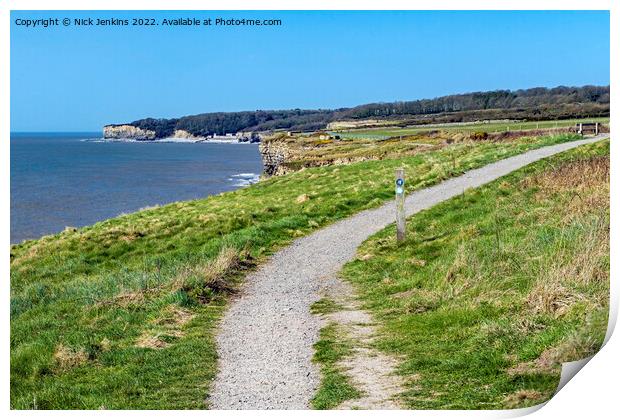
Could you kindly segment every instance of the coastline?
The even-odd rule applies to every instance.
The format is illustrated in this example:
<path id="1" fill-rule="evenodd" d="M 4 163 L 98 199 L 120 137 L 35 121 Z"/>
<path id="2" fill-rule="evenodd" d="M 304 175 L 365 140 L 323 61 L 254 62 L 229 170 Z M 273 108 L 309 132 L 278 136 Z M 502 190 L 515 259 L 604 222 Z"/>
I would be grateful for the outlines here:
<path id="1" fill-rule="evenodd" d="M 221 140 L 201 139 L 179 138 L 173 138 L 175 137 L 149 140 L 138 140 L 130 138 L 103 138 L 91 139 L 84 139 L 84 141 L 117 143 L 142 143 L 146 144 L 157 143 L 169 143 L 206 144 L 256 144 L 254 145 L 260 144 L 257 142 L 243 142 L 236 140 Z"/>

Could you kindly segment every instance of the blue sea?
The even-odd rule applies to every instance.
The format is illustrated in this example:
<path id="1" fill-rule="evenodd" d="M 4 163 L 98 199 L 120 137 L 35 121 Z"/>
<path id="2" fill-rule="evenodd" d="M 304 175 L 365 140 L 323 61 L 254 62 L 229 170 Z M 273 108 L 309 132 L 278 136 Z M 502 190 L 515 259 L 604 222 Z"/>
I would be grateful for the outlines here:
<path id="1" fill-rule="evenodd" d="M 256 182 L 262 169 L 257 144 L 226 144 L 143 142 L 111 142 L 100 140 L 101 133 L 12 133 L 10 145 L 11 159 L 11 244 L 62 231 L 67 226 L 80 227 L 148 206 L 198 198 L 236 189 Z"/>

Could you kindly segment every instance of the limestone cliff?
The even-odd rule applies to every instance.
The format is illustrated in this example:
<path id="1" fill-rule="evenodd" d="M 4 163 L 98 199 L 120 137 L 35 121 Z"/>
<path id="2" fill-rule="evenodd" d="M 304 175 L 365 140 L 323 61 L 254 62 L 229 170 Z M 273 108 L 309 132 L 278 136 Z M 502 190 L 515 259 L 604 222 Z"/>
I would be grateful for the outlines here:
<path id="1" fill-rule="evenodd" d="M 259 152 L 260 152 L 263 164 L 264 175 L 273 176 L 283 175 L 291 171 L 286 167 L 285 163 L 291 154 L 291 149 L 285 142 L 273 141 L 264 141 L 259 144 Z"/>
<path id="2" fill-rule="evenodd" d="M 206 139 L 206 137 L 202 136 L 197 136 L 185 130 L 177 129 L 176 129 L 171 137 L 173 138 L 182 139 L 186 139 L 198 141 L 201 141 Z"/>
<path id="3" fill-rule="evenodd" d="M 147 140 L 154 140 L 156 137 L 156 132 L 152 130 L 146 130 L 135 126 L 125 124 L 123 125 L 110 125 L 104 126 L 103 131 L 103 137 L 111 139 L 124 139 Z"/>

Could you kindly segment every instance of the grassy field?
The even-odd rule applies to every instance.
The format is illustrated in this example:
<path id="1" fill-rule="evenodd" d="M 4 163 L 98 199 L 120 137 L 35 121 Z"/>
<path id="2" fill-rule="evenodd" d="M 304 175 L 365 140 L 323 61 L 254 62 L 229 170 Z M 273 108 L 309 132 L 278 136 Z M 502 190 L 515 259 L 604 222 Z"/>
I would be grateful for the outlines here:
<path id="1" fill-rule="evenodd" d="M 479 123 L 463 124 L 436 124 L 406 127 L 405 128 L 391 127 L 384 127 L 373 129 L 346 130 L 337 132 L 342 138 L 363 138 L 382 139 L 397 136 L 401 136 L 414 135 L 431 130 L 438 130 L 450 132 L 461 132 L 465 133 L 482 132 L 493 133 L 497 132 L 555 128 L 572 127 L 581 122 L 597 122 L 605 124 L 609 124 L 609 118 L 588 118 L 584 119 L 549 121 L 524 121 Z"/>
<path id="2" fill-rule="evenodd" d="M 531 165 L 478 189 L 468 190 L 459 196 L 412 216 L 407 223 L 407 241 L 397 247 L 393 225 L 370 238 L 358 250 L 360 257 L 345 266 L 341 275 L 356 287 L 365 308 L 373 313 L 381 331 L 375 347 L 401 360 L 398 371 L 407 387 L 401 398 L 405 406 L 418 409 L 493 409 L 529 406 L 550 399 L 558 383 L 561 362 L 579 359 L 591 355 L 599 349 L 606 331 L 609 293 L 609 143 L 605 141 L 575 149 Z M 339 341 L 333 325 L 323 331 L 324 345 L 332 349 L 346 348 L 347 343 Z M 351 387 L 345 378 L 339 378 L 345 392 L 322 388 L 319 393 L 338 403 Z M 324 369 L 333 369 L 333 359 L 323 362 Z"/>
<path id="3" fill-rule="evenodd" d="M 228 298 L 245 273 L 267 256 L 295 238 L 362 209 L 374 207 L 391 198 L 393 170 L 403 165 L 410 175 L 408 189 L 421 188 L 487 163 L 537 147 L 567 141 L 575 137 L 566 136 L 527 138 L 501 142 L 467 142 L 397 160 L 369 161 L 350 165 L 315 168 L 263 181 L 250 187 L 200 200 L 175 203 L 122 216 L 80 229 L 67 228 L 63 233 L 11 246 L 11 407 L 16 408 L 111 408 L 204 408 L 210 383 L 215 373 L 217 357 L 212 334 Z"/>

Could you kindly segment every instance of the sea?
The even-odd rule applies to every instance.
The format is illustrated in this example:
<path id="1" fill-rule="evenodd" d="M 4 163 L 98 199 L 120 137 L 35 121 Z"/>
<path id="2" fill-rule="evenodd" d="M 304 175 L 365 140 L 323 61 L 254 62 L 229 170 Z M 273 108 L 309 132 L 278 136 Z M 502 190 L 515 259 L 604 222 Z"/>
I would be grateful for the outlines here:
<path id="1" fill-rule="evenodd" d="M 230 144 L 216 144 L 160 141 L 152 142 L 126 141 L 110 141 L 101 139 L 101 133 L 12 133 L 10 141 L 10 190 L 11 202 L 10 239 L 12 244 L 59 232 L 69 226 L 80 227 L 150 206 L 200 198 L 244 187 L 258 181 L 262 166 L 257 144 L 234 143 Z"/>

